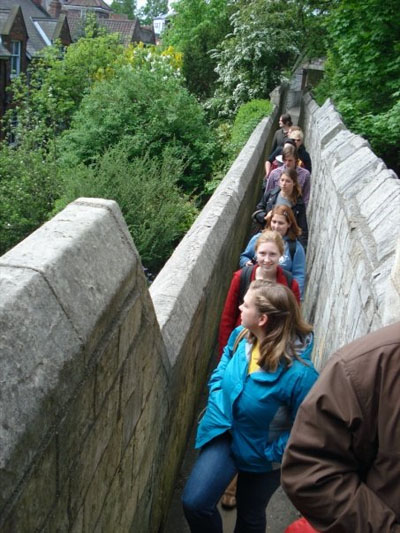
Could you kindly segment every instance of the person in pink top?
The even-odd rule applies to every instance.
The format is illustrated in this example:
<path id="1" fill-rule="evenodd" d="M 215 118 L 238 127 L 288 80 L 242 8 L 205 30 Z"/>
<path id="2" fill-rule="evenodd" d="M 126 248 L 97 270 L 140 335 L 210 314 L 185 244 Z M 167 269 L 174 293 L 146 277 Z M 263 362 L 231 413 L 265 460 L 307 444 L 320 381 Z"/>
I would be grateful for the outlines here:
<path id="1" fill-rule="evenodd" d="M 267 192 L 279 186 L 280 177 L 284 169 L 288 168 L 292 168 L 297 171 L 298 181 L 301 187 L 303 200 L 306 206 L 308 205 L 310 194 L 310 172 L 304 168 L 300 167 L 296 165 L 297 159 L 296 149 L 290 145 L 285 145 L 285 146 L 282 152 L 283 166 L 276 169 L 271 172 L 266 183 L 265 192 Z"/>

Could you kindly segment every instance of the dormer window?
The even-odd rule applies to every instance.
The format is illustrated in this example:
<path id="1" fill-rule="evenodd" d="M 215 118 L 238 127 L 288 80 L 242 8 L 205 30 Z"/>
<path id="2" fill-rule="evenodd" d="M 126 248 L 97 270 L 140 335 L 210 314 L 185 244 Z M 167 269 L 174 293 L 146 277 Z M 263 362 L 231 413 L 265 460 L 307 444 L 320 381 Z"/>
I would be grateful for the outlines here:
<path id="1" fill-rule="evenodd" d="M 21 64 L 21 55 L 22 45 L 21 41 L 11 41 L 11 78 L 12 78 L 19 75 L 20 74 Z"/>

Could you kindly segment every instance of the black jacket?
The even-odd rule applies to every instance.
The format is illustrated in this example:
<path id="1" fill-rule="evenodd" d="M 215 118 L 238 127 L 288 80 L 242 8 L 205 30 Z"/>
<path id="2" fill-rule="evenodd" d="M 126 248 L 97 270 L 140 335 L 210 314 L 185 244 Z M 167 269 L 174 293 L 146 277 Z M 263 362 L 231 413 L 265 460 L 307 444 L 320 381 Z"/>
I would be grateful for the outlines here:
<path id="1" fill-rule="evenodd" d="M 256 210 L 253 214 L 253 219 L 263 227 L 265 226 L 265 215 L 275 207 L 280 190 L 280 187 L 277 187 L 264 193 L 262 199 L 256 206 Z M 306 250 L 308 238 L 308 228 L 306 214 L 306 207 L 301 196 L 297 200 L 296 205 L 291 208 L 298 224 L 302 231 L 302 235 L 298 239 Z"/>

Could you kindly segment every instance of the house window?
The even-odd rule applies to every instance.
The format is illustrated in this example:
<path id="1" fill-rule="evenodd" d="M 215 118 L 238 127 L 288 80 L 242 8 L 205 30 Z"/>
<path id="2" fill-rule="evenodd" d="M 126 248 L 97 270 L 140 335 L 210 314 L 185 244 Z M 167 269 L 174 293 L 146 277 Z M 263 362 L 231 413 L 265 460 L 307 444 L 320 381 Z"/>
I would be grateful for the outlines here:
<path id="1" fill-rule="evenodd" d="M 14 77 L 19 75 L 20 74 L 21 62 L 21 51 L 22 47 L 21 45 L 21 41 L 11 41 L 11 77 Z"/>

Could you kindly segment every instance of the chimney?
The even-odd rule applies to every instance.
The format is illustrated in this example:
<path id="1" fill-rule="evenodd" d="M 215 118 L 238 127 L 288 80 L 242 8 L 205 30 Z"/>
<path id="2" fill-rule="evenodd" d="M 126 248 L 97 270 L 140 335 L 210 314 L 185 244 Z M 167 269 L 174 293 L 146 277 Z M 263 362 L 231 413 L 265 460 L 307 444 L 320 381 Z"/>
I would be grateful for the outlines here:
<path id="1" fill-rule="evenodd" d="M 58 19 L 61 12 L 62 7 L 60 1 L 58 0 L 51 0 L 50 5 L 49 3 L 48 11 L 49 15 L 53 18 Z M 33 0 L 36 1 L 41 1 L 39 0 Z"/>

